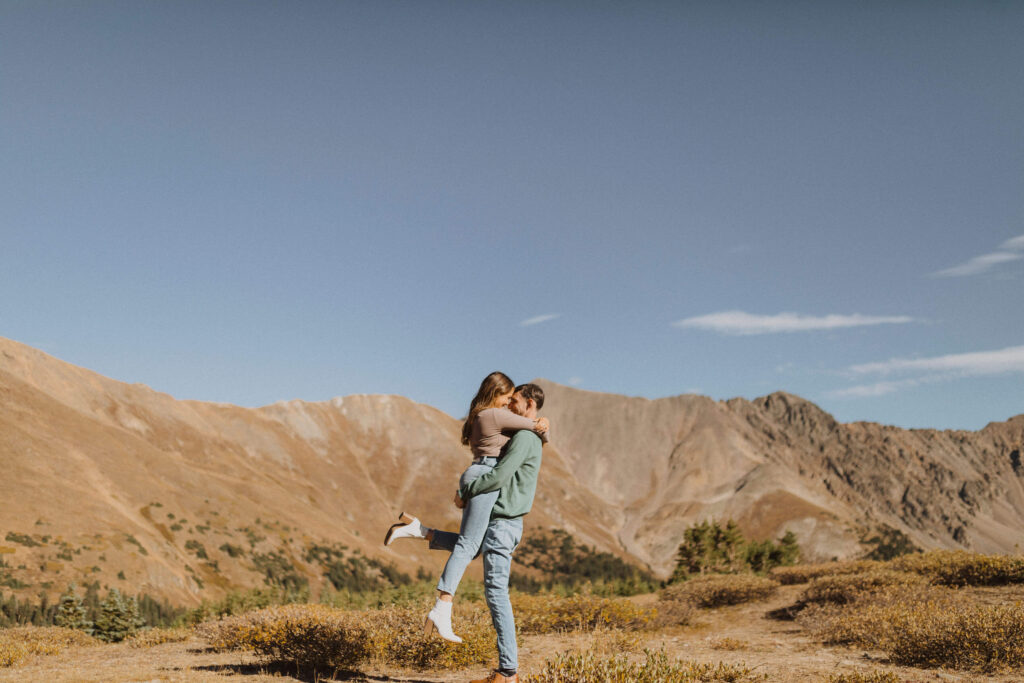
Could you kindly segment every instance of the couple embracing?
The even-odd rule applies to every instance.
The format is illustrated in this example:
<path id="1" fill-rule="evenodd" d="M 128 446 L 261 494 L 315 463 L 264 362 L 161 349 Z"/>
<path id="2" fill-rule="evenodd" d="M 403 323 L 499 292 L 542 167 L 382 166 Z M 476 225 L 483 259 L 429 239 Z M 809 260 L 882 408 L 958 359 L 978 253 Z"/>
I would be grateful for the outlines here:
<path id="1" fill-rule="evenodd" d="M 532 508 L 542 456 L 542 442 L 547 442 L 548 420 L 536 416 L 544 402 L 544 391 L 535 384 L 515 385 L 504 373 L 493 372 L 484 379 L 472 403 L 462 431 L 462 443 L 470 446 L 474 460 L 462 475 L 454 504 L 463 510 L 459 534 L 426 527 L 418 519 L 402 512 L 399 523 L 390 528 L 385 538 L 385 546 L 400 538 L 426 539 L 432 548 L 451 552 L 437 586 L 439 594 L 435 605 L 426 617 L 425 629 L 453 642 L 461 642 L 451 626 L 453 597 L 467 565 L 479 554 L 483 555 L 485 596 L 497 637 L 499 668 L 484 679 L 472 683 L 518 683 L 517 645 L 514 619 L 508 593 L 512 554 L 521 540 L 523 527 L 522 519 Z"/>

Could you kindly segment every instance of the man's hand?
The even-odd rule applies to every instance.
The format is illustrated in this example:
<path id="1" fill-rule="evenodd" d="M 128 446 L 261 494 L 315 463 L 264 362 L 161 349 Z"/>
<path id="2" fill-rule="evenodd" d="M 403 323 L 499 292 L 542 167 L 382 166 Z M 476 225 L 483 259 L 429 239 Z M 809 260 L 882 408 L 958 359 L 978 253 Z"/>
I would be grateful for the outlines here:
<path id="1" fill-rule="evenodd" d="M 454 503 L 457 508 L 463 509 L 465 505 L 465 501 L 461 498 L 457 492 L 454 497 Z"/>

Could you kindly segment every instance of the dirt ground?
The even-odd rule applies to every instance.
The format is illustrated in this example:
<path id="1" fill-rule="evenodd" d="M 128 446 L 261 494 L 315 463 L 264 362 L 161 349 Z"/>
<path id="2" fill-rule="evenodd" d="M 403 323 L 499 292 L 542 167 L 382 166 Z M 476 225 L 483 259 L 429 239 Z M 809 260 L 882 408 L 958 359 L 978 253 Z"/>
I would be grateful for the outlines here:
<path id="1" fill-rule="evenodd" d="M 1024 681 L 1024 672 L 998 676 L 987 676 L 946 671 L 923 670 L 889 665 L 883 654 L 820 645 L 794 622 L 767 619 L 766 612 L 792 604 L 803 586 L 783 586 L 772 601 L 699 611 L 693 625 L 652 632 L 621 635 L 610 633 L 527 636 L 520 639 L 521 675 L 541 670 L 545 660 L 568 650 L 596 647 L 605 653 L 623 649 L 636 653 L 644 648 L 663 649 L 672 657 L 707 662 L 742 663 L 757 672 L 768 674 L 768 681 L 826 682 L 831 673 L 893 671 L 906 683 L 945 681 L 968 683 L 987 681 L 1006 683 Z M 210 653 L 201 640 L 195 639 L 137 650 L 125 644 L 73 648 L 53 656 L 40 656 L 14 668 L 0 669 L 0 681 L 82 681 L 110 683 L 171 681 L 252 683 L 315 680 L 306 673 L 268 668 L 246 653 Z M 484 666 L 456 672 L 368 670 L 358 673 L 340 673 L 331 680 L 408 683 L 455 683 L 481 677 L 488 671 Z M 1024 595 L 1006 595 L 1005 591 L 991 591 L 990 600 L 1021 599 Z M 641 602 L 655 601 L 655 596 L 641 596 L 635 599 Z"/>

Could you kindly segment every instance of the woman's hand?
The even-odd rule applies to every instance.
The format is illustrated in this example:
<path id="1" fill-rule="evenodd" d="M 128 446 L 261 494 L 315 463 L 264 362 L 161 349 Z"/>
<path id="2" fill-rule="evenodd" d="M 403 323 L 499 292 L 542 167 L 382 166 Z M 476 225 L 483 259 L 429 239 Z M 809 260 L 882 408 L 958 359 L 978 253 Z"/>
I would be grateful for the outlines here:
<path id="1" fill-rule="evenodd" d="M 463 509 L 465 505 L 465 501 L 461 498 L 457 492 L 454 497 L 454 503 L 457 508 Z"/>
<path id="2" fill-rule="evenodd" d="M 547 418 L 541 417 L 535 421 L 534 431 L 539 434 L 546 433 L 549 429 L 549 422 Z"/>

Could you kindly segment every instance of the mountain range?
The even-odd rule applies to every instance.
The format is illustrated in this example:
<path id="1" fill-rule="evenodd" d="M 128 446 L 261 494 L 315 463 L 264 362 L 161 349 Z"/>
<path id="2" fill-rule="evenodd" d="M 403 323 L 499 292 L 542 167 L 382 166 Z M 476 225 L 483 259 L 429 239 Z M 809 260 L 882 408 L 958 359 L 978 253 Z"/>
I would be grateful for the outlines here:
<path id="1" fill-rule="evenodd" d="M 0 337 L 0 584 L 22 593 L 60 592 L 67 583 L 95 581 L 188 605 L 232 590 L 263 585 L 274 572 L 305 578 L 315 586 L 324 585 L 323 557 L 359 558 L 373 567 L 436 575 L 446 558 L 411 540 L 382 547 L 383 534 L 402 509 L 435 527 L 457 529 L 459 516 L 450 499 L 471 455 L 459 442 L 460 420 L 397 395 L 351 395 L 324 402 L 285 401 L 258 408 L 177 399 L 139 384 L 126 384 L 59 360 L 26 345 Z M 538 379 L 548 396 L 542 413 L 553 423 L 534 509 L 527 519 L 527 534 L 554 528 L 567 530 L 579 541 L 667 577 L 686 527 L 706 519 L 735 519 L 748 538 L 769 539 L 793 530 L 808 561 L 853 557 L 869 551 L 883 539 L 918 548 L 965 548 L 988 553 L 1016 552 L 1024 530 L 1024 414 L 973 431 L 910 430 L 864 422 L 842 424 L 811 402 L 781 391 L 751 400 L 683 395 L 653 400 L 586 391 Z"/>

